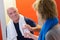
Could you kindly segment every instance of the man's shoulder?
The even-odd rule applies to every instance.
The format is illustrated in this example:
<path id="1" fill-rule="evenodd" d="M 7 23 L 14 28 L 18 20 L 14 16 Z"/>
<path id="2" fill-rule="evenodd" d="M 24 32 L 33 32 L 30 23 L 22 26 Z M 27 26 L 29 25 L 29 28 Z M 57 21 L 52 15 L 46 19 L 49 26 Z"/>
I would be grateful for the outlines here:
<path id="1" fill-rule="evenodd" d="M 30 25 L 31 26 L 36 26 L 36 24 L 32 19 L 25 17 L 24 18 L 26 23 Z"/>
<path id="2" fill-rule="evenodd" d="M 32 19 L 25 17 L 24 16 L 25 21 L 34 21 Z"/>

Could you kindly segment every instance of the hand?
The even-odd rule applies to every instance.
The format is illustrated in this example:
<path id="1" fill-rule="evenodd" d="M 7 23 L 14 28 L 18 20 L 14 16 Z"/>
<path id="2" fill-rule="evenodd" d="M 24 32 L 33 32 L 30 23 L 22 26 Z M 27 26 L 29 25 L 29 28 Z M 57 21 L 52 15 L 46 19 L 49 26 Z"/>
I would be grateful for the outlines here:
<path id="1" fill-rule="evenodd" d="M 24 33 L 24 38 L 32 38 L 33 34 L 29 33 L 25 32 L 27 33 Z"/>
<path id="2" fill-rule="evenodd" d="M 30 29 L 28 30 L 32 31 L 32 27 L 29 25 L 27 23 L 23 29 L 23 30 L 26 29 Z"/>
<path id="3" fill-rule="evenodd" d="M 24 37 L 27 38 L 31 38 L 35 40 L 38 40 L 38 36 L 35 35 L 30 33 L 25 33 Z"/>

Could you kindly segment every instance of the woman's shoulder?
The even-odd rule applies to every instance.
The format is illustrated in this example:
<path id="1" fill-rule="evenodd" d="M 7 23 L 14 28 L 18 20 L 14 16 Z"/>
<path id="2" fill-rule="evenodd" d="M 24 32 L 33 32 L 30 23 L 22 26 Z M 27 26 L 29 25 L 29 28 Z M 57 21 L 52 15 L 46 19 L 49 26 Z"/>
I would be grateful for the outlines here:
<path id="1" fill-rule="evenodd" d="M 58 24 L 56 25 L 46 33 L 51 33 L 49 34 L 54 33 L 60 32 L 60 24 Z"/>
<path id="2" fill-rule="evenodd" d="M 46 35 L 46 39 L 51 39 L 49 40 L 54 39 L 58 39 L 59 40 L 60 38 L 59 39 L 60 35 L 60 24 L 57 24 L 57 25 L 53 27 L 50 31 L 48 31 Z"/>

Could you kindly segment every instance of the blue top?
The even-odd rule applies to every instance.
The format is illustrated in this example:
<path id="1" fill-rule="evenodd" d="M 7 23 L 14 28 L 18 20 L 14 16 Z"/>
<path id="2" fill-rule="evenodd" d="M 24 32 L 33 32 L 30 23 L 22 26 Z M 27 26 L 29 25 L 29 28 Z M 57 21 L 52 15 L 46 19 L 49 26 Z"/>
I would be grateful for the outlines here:
<path id="1" fill-rule="evenodd" d="M 54 17 L 55 18 L 50 18 L 46 20 L 42 27 L 38 40 L 45 40 L 45 36 L 48 31 L 54 27 L 55 27 L 56 24 L 58 24 L 58 18 Z"/>

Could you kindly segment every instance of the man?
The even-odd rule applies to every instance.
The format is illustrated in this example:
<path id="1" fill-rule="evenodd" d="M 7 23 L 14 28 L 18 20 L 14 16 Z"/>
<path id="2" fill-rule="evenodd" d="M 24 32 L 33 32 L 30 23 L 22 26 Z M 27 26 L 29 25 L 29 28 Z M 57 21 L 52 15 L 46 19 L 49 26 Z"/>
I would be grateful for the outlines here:
<path id="1" fill-rule="evenodd" d="M 34 40 L 30 38 L 24 38 L 22 31 L 22 28 L 24 24 L 27 24 L 31 26 L 31 27 L 35 27 L 36 25 L 33 21 L 27 18 L 20 14 L 20 16 L 16 8 L 11 7 L 7 9 L 7 13 L 10 18 L 10 20 L 8 24 L 7 25 L 7 40 Z M 33 33 L 33 32 L 32 31 L 32 33 Z"/>

